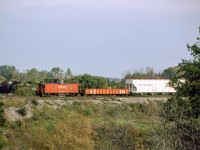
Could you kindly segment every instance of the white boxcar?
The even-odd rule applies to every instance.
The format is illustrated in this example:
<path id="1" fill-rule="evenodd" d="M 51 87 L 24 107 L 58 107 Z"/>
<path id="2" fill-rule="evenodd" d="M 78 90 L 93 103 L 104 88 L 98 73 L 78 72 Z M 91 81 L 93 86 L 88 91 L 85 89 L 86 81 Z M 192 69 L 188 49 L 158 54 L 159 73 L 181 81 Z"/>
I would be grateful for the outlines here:
<path id="1" fill-rule="evenodd" d="M 126 82 L 126 88 L 128 88 L 130 92 L 137 93 L 172 93 L 176 92 L 174 88 L 169 85 L 169 80 L 167 79 L 127 79 Z"/>

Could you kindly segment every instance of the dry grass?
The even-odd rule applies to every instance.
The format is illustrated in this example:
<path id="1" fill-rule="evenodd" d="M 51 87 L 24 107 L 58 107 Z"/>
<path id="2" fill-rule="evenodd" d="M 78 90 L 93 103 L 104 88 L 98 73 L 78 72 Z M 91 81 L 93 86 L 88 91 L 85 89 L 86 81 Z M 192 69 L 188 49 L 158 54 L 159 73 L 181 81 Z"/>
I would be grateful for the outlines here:
<path id="1" fill-rule="evenodd" d="M 10 138 L 10 148 L 13 149 L 12 145 L 18 145 L 17 147 L 28 149 L 47 149 L 56 150 L 79 149 L 83 149 L 92 150 L 93 148 L 92 132 L 92 128 L 90 123 L 87 118 L 75 112 L 71 112 L 61 109 L 57 110 L 49 109 L 43 109 L 45 110 L 36 111 L 33 119 L 24 121 L 21 126 L 16 128 L 12 129 L 10 134 L 13 134 L 15 138 L 12 142 Z"/>
<path id="2" fill-rule="evenodd" d="M 76 102 L 70 106 L 64 106 L 61 108 L 55 109 L 49 108 L 35 109 L 33 117 L 29 119 L 19 122 L 10 123 L 6 129 L 7 131 L 6 136 L 10 145 L 5 148 L 8 149 L 47 149 L 58 150 L 79 149 L 83 150 L 102 149 L 108 150 L 121 149 L 151 149 L 153 141 L 149 142 L 152 138 L 152 137 L 161 126 L 158 114 L 159 111 L 158 106 L 152 103 L 146 104 L 125 104 L 114 106 L 116 107 L 101 104 L 100 106 L 90 102 L 82 103 Z M 32 100 L 34 98 L 18 98 L 18 99 L 7 101 L 5 103 L 6 107 L 11 106 L 23 106 L 28 101 Z"/>
<path id="3" fill-rule="evenodd" d="M 25 105 L 26 103 L 27 105 L 27 100 L 28 102 L 27 98 L 23 97 L 18 97 L 12 98 L 13 97 L 9 98 L 5 98 L 7 99 L 3 98 L 3 100 L 5 108 L 11 107 L 15 106 L 13 107 L 20 107 Z"/>

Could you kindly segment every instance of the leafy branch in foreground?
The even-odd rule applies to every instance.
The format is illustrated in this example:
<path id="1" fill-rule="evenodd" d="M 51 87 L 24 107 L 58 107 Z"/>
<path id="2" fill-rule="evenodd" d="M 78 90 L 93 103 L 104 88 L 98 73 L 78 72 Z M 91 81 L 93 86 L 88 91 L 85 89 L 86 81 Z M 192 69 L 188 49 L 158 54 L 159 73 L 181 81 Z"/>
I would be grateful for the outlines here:
<path id="1" fill-rule="evenodd" d="M 172 149 L 181 149 L 179 150 L 186 149 L 193 150 L 200 149 L 200 39 L 198 36 L 197 42 L 191 46 L 187 45 L 188 49 L 190 52 L 193 59 L 189 60 L 182 60 L 181 64 L 179 62 L 177 74 L 172 81 L 174 83 L 176 91 L 177 91 L 175 95 L 167 100 L 168 101 L 163 104 L 162 111 L 163 123 L 164 127 L 165 149 L 169 148 Z M 200 32 L 200 27 L 199 30 Z"/>

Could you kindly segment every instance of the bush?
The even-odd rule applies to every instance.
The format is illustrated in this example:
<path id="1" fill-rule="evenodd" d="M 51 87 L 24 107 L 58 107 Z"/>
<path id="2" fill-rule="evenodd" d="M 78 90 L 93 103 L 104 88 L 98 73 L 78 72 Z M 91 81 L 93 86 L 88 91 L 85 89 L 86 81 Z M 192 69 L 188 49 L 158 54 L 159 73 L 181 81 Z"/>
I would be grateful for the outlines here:
<path id="1" fill-rule="evenodd" d="M 116 149 L 121 150 L 144 149 L 148 149 L 145 145 L 145 135 L 146 135 L 145 131 L 135 128 L 130 124 L 117 125 L 117 124 L 113 122 L 109 122 L 109 123 L 97 125 L 94 128 L 96 132 L 95 139 L 95 145 L 94 149 L 108 149 L 112 150 Z"/>
<path id="2" fill-rule="evenodd" d="M 31 103 L 37 106 L 39 104 L 37 100 L 34 99 L 30 102 L 33 102 Z"/>
<path id="3" fill-rule="evenodd" d="M 8 140 L 5 135 L 5 131 L 2 129 L 0 129 L 0 149 L 1 149 L 6 146 L 8 145 Z"/>
<path id="4" fill-rule="evenodd" d="M 0 95 L 0 126 L 5 126 L 6 121 L 4 117 L 4 107 L 3 109 L 4 104 L 2 100 L 2 95 Z M 8 141 L 6 137 L 5 138 L 5 133 L 3 129 L 0 128 L 0 149 L 1 149 L 7 145 L 8 145 Z"/>
<path id="5" fill-rule="evenodd" d="M 21 127 L 22 126 L 22 122 L 19 120 L 16 121 L 12 123 L 11 124 L 11 128 L 14 129 L 18 127 Z"/>
<path id="6" fill-rule="evenodd" d="M 93 110 L 90 108 L 86 108 L 88 109 L 85 109 L 83 113 L 84 113 L 85 116 L 90 116 L 94 114 Z"/>
<path id="7" fill-rule="evenodd" d="M 12 92 L 16 93 L 14 92 L 16 92 L 18 88 L 22 88 L 23 86 L 20 84 L 14 84 L 12 87 Z"/>
<path id="8" fill-rule="evenodd" d="M 5 118 L 4 117 L 4 102 L 2 101 L 2 97 L 0 94 L 0 126 L 4 126 L 6 122 Z"/>
<path id="9" fill-rule="evenodd" d="M 26 107 L 22 107 L 18 110 L 16 111 L 23 116 L 26 116 L 27 115 L 27 111 Z"/>
<path id="10" fill-rule="evenodd" d="M 140 112 L 145 113 L 147 110 L 147 108 L 145 108 L 145 104 L 141 103 L 132 103 L 128 105 L 136 112 Z"/>
<path id="11" fill-rule="evenodd" d="M 16 95 L 21 96 L 34 96 L 35 95 L 35 91 L 32 90 L 28 87 L 22 87 L 18 88 L 15 92 Z"/>

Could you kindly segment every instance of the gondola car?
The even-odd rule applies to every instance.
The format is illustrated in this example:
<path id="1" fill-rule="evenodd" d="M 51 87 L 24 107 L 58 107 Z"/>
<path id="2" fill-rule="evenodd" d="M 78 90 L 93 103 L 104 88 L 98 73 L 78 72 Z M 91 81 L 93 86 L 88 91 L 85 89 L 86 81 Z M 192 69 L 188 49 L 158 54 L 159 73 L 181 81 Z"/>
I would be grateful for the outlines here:
<path id="1" fill-rule="evenodd" d="M 129 90 L 127 89 L 120 89 L 122 88 L 118 89 L 119 88 L 115 89 L 117 88 L 111 89 L 107 88 L 97 89 L 87 89 L 87 88 L 83 90 L 84 94 L 82 95 L 129 95 Z"/>

